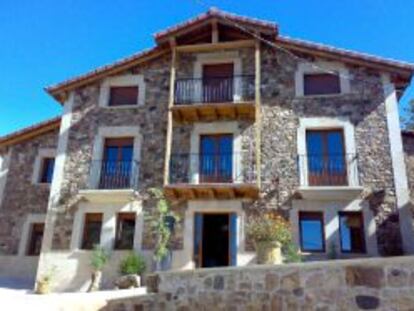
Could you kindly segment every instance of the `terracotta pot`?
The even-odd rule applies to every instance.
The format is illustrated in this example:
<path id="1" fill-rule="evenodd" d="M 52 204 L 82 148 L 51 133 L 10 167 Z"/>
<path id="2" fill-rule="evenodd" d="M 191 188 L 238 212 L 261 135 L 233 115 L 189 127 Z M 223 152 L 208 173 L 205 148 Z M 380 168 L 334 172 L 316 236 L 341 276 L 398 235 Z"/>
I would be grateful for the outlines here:
<path id="1" fill-rule="evenodd" d="M 48 281 L 38 281 L 36 284 L 36 294 L 46 294 L 50 293 L 51 289 L 50 288 L 50 282 Z"/>
<path id="2" fill-rule="evenodd" d="M 260 264 L 281 264 L 282 262 L 281 245 L 279 242 L 273 241 L 256 241 L 255 243 L 257 259 L 257 263 Z"/>

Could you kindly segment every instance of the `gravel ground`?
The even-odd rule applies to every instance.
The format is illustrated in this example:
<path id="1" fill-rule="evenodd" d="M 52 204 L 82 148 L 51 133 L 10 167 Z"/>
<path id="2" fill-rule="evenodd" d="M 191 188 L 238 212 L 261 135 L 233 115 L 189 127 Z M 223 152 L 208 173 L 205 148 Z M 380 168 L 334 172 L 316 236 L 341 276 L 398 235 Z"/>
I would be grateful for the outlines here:
<path id="1" fill-rule="evenodd" d="M 6 305 L 8 310 L 16 311 L 25 310 L 38 311 L 36 310 L 49 311 L 97 311 L 106 305 L 108 299 L 142 295 L 146 293 L 146 288 L 142 288 L 127 290 L 102 291 L 91 293 L 54 293 L 46 295 L 36 295 L 31 291 L 31 280 L 15 279 L 10 279 L 0 278 L 0 310 L 5 310 Z"/>

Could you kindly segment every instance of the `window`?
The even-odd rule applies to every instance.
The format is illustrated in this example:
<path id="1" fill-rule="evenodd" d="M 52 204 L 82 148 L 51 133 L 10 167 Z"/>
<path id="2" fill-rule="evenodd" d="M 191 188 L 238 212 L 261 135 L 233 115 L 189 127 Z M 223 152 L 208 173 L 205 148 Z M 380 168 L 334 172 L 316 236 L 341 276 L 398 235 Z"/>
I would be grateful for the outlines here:
<path id="1" fill-rule="evenodd" d="M 337 129 L 335 130 L 307 130 L 306 133 L 307 160 L 308 170 L 308 179 L 309 185 L 314 186 L 347 185 L 347 170 L 345 149 L 342 129 Z"/>
<path id="2" fill-rule="evenodd" d="M 130 187 L 132 168 L 133 146 L 133 138 L 107 138 L 105 142 L 103 158 L 101 170 L 100 187 L 102 189 L 123 189 Z"/>
<path id="3" fill-rule="evenodd" d="M 54 164 L 55 160 L 54 158 L 43 158 L 42 160 L 41 167 L 39 183 L 46 183 L 50 184 L 52 180 L 54 168 Z"/>
<path id="4" fill-rule="evenodd" d="M 93 249 L 94 245 L 100 245 L 100 239 L 102 224 L 102 213 L 86 213 L 85 216 L 83 232 L 83 237 L 82 244 L 81 248 L 87 250 Z"/>
<path id="5" fill-rule="evenodd" d="M 304 95 L 320 95 L 333 94 L 337 94 L 341 93 L 340 85 L 340 81 L 339 74 L 321 73 L 304 73 Z"/>
<path id="6" fill-rule="evenodd" d="M 341 245 L 341 251 L 345 253 L 365 253 L 365 245 L 364 232 L 363 217 L 361 212 L 340 212 L 339 215 L 340 235 Z"/>
<path id="7" fill-rule="evenodd" d="M 117 218 L 116 229 L 115 249 L 133 249 L 135 229 L 135 213 L 119 213 Z"/>
<path id="8" fill-rule="evenodd" d="M 299 212 L 300 241 L 302 251 L 313 252 L 324 252 L 325 250 L 324 223 L 323 220 L 323 212 Z"/>
<path id="9" fill-rule="evenodd" d="M 40 254 L 43 236 L 44 230 L 44 223 L 33 223 L 31 226 L 30 236 L 27 251 L 27 255 L 32 256 L 39 256 Z"/>
<path id="10" fill-rule="evenodd" d="M 110 87 L 109 101 L 108 105 L 111 106 L 126 106 L 137 105 L 138 97 L 138 87 L 136 86 L 119 86 L 115 87 Z"/>

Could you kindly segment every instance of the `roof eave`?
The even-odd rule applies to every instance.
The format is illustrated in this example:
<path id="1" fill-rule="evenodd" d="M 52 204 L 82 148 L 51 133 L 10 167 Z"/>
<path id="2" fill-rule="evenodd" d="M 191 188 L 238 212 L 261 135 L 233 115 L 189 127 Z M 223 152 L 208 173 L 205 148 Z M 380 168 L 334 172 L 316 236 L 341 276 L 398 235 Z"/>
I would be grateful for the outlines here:
<path id="1" fill-rule="evenodd" d="M 10 134 L 0 137 L 0 147 L 5 147 L 21 142 L 26 141 L 33 138 L 43 134 L 54 130 L 59 129 L 61 120 L 60 116 L 53 118 L 39 123 L 22 129 L 14 132 Z"/>
<path id="2" fill-rule="evenodd" d="M 414 64 L 397 61 L 390 59 L 378 57 L 376 56 L 344 49 L 337 48 L 330 46 L 311 42 L 303 40 L 294 39 L 286 37 L 279 36 L 276 40 L 280 43 L 293 49 L 296 49 L 303 52 L 316 53 L 324 54 L 326 56 L 335 57 L 347 62 L 359 63 L 394 73 L 402 75 L 410 80 L 414 73 Z"/>

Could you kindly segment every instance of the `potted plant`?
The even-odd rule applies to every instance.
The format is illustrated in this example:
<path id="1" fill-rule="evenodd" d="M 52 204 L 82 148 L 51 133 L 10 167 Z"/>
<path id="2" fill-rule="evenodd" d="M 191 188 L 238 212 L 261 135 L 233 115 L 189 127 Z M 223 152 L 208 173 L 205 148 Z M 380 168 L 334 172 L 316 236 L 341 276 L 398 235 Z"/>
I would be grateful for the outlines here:
<path id="1" fill-rule="evenodd" d="M 171 211 L 171 208 L 162 191 L 162 190 L 155 188 L 150 188 L 149 192 L 153 198 L 157 200 L 156 210 L 154 214 L 149 216 L 153 219 L 151 219 L 151 227 L 157 239 L 154 251 L 155 270 L 168 270 L 171 265 L 171 260 L 172 256 L 169 247 L 169 243 L 176 223 L 179 219 L 175 213 Z"/>
<path id="2" fill-rule="evenodd" d="M 107 263 L 109 259 L 109 253 L 102 247 L 98 245 L 95 245 L 93 251 L 91 255 L 91 259 L 90 263 L 93 271 L 92 270 L 91 279 L 91 283 L 88 289 L 88 292 L 96 291 L 100 289 L 101 282 L 102 276 L 102 271 L 104 267 Z"/>
<path id="3" fill-rule="evenodd" d="M 125 289 L 135 287 L 141 287 L 141 278 L 146 269 L 146 263 L 144 257 L 131 251 L 120 263 L 119 270 L 122 276 L 116 281 L 115 285 L 120 289 Z"/>
<path id="4" fill-rule="evenodd" d="M 40 294 L 47 294 L 51 292 L 51 283 L 53 279 L 55 272 L 55 267 L 54 267 L 48 271 L 39 278 L 36 283 L 36 288 L 35 293 Z"/>
<path id="5" fill-rule="evenodd" d="M 289 223 L 281 216 L 275 213 L 266 212 L 251 218 L 247 226 L 247 232 L 254 242 L 256 250 L 257 260 L 257 264 L 278 264 L 282 263 L 282 254 L 281 249 L 283 245 L 285 245 L 291 241 L 291 233 Z"/>

